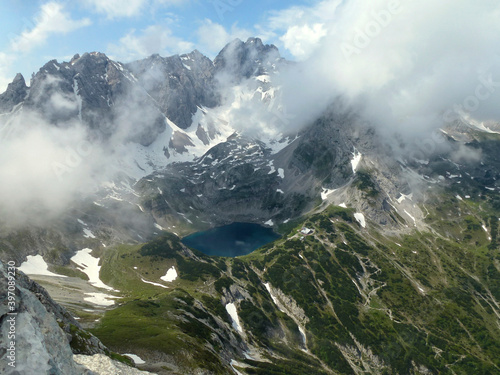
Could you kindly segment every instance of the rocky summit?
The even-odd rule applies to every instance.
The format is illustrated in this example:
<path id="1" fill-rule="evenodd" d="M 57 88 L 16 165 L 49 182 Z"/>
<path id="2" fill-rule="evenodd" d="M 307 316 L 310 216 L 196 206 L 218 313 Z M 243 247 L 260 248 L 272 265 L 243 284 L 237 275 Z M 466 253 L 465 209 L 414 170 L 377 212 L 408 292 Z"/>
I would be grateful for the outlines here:
<path id="1" fill-rule="evenodd" d="M 291 109 L 283 107 L 280 79 L 291 66 L 274 46 L 254 38 L 230 42 L 213 61 L 198 51 L 167 57 L 156 55 L 126 65 L 97 52 L 76 55 L 68 62 L 49 61 L 32 77 L 29 86 L 19 74 L 0 97 L 0 142 L 21 142 L 35 134 L 51 152 L 49 156 L 34 143 L 22 151 L 32 164 L 43 159 L 49 175 L 39 175 L 33 198 L 21 189 L 0 210 L 1 308 L 1 372 L 7 374 L 141 374 L 371 374 L 375 375 L 500 374 L 500 259 L 498 237 L 500 202 L 500 136 L 497 123 L 478 123 L 465 116 L 446 122 L 420 139 L 382 133 L 375 122 L 368 122 L 342 97 L 335 98 L 321 113 L 302 125 Z M 181 241 L 187 235 L 234 223 L 252 223 L 272 227 L 280 238 L 245 256 L 231 258 L 208 256 Z M 9 367 L 9 312 L 16 312 L 15 353 L 19 366 L 15 371 Z"/>

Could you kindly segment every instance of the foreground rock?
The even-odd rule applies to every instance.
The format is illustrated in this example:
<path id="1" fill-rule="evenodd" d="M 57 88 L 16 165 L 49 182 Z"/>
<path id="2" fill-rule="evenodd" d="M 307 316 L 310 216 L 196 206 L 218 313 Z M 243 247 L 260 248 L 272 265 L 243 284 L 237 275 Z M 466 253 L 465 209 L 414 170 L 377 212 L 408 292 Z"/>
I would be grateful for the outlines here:
<path id="1" fill-rule="evenodd" d="M 77 321 L 62 307 L 56 303 L 40 285 L 30 279 L 22 273 L 17 273 L 16 269 L 4 264 L 0 260 L 0 283 L 1 287 L 0 300 L 0 374 L 49 374 L 53 375 L 110 374 L 136 374 L 141 372 L 106 357 L 110 352 L 96 337 L 83 330 Z M 73 354 L 79 354 L 79 364 L 75 362 Z M 15 302 L 14 306 L 8 302 Z"/>

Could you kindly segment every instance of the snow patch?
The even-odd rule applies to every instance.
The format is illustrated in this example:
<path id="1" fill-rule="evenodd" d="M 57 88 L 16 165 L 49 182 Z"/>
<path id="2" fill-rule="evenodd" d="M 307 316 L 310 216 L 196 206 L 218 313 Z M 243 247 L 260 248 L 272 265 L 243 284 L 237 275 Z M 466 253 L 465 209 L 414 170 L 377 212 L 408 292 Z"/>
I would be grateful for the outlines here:
<path id="1" fill-rule="evenodd" d="M 299 325 L 298 324 L 298 328 L 301 335 L 304 346 L 308 345 L 307 344 L 306 332 L 305 332 L 304 328 Z"/>
<path id="2" fill-rule="evenodd" d="M 321 195 L 322 200 L 326 200 L 329 195 L 337 190 L 338 189 L 327 189 L 323 188 L 323 192 L 322 190 Z"/>
<path id="3" fill-rule="evenodd" d="M 269 283 L 264 283 L 264 285 L 266 289 L 269 293 L 275 305 L 281 310 L 281 308 L 279 308 L 278 302 L 276 297 L 272 294 L 271 290 L 270 285 Z"/>
<path id="4" fill-rule="evenodd" d="M 230 303 L 225 306 L 226 310 L 230 316 L 232 321 L 232 324 L 233 328 L 237 330 L 238 332 L 243 333 L 242 327 L 241 327 L 236 307 L 234 303 Z"/>
<path id="5" fill-rule="evenodd" d="M 279 178 L 280 176 L 283 180 L 285 178 L 284 169 L 280 168 L 278 168 L 278 172 Z"/>
<path id="6" fill-rule="evenodd" d="M 351 164 L 354 175 L 355 174 L 357 170 L 358 166 L 362 159 L 362 154 L 360 153 L 355 149 L 353 153 L 353 159 L 351 160 Z"/>
<path id="7" fill-rule="evenodd" d="M 270 172 L 269 170 L 268 174 L 274 174 L 272 173 L 276 172 L 276 170 L 273 164 L 273 161 L 270 161 L 268 164 L 269 169 L 270 167 Z"/>
<path id="8" fill-rule="evenodd" d="M 112 300 L 120 297 L 117 297 L 102 293 L 86 293 L 84 294 L 88 297 L 84 297 L 84 300 L 93 304 L 101 306 L 110 306 L 114 305 L 115 301 Z"/>
<path id="9" fill-rule="evenodd" d="M 134 362 L 134 364 L 139 365 L 147 363 L 138 356 L 133 354 L 126 353 L 122 355 L 124 355 L 130 357 Z"/>
<path id="10" fill-rule="evenodd" d="M 401 197 L 397 199 L 397 201 L 400 205 L 404 200 L 408 199 L 411 200 L 413 199 L 413 193 L 409 195 L 405 195 L 401 193 L 400 192 Z"/>
<path id="11" fill-rule="evenodd" d="M 416 221 L 416 219 L 409 213 L 405 210 L 403 211 L 414 221 L 414 225 L 417 226 Z"/>
<path id="12" fill-rule="evenodd" d="M 150 285 L 158 286 L 166 289 L 170 288 L 166 286 L 161 284 L 148 281 L 142 278 L 141 277 L 141 281 L 147 284 L 152 284 Z"/>
<path id="13" fill-rule="evenodd" d="M 231 366 L 234 372 L 238 375 L 243 375 L 242 373 L 237 370 L 234 366 L 237 365 L 235 366 L 243 367 L 241 363 L 238 362 L 233 359 L 232 359 L 230 363 Z"/>
<path id="14" fill-rule="evenodd" d="M 347 208 L 347 207 L 346 203 L 342 203 L 338 206 L 340 207 L 345 208 Z"/>
<path id="15" fill-rule="evenodd" d="M 115 290 L 103 283 L 100 279 L 99 274 L 101 267 L 99 264 L 100 258 L 94 258 L 91 254 L 92 250 L 87 248 L 79 251 L 70 259 L 77 265 L 79 270 L 83 272 L 87 275 L 89 279 L 89 283 L 98 288 L 101 288 L 109 290 Z"/>
<path id="16" fill-rule="evenodd" d="M 48 270 L 48 266 L 41 255 L 34 256 L 27 256 L 27 260 L 21 264 L 21 266 L 17 269 L 23 272 L 27 275 L 39 275 L 59 277 L 66 277 L 66 276 L 53 273 Z"/>
<path id="17" fill-rule="evenodd" d="M 273 219 L 269 220 L 263 224 L 270 226 L 273 226 L 274 224 L 273 220 L 271 220 Z"/>
<path id="18" fill-rule="evenodd" d="M 363 228 L 366 228 L 366 221 L 364 215 L 361 213 L 355 213 L 354 216 L 355 218 Z"/>
<path id="19" fill-rule="evenodd" d="M 260 75 L 255 78 L 256 80 L 264 83 L 269 83 L 270 81 L 270 76 L 268 75 Z"/>
<path id="20" fill-rule="evenodd" d="M 84 228 L 83 230 L 85 239 L 86 238 L 90 238 L 94 239 L 96 238 L 94 234 L 88 229 Z"/>
<path id="21" fill-rule="evenodd" d="M 164 231 L 165 229 L 158 224 L 156 223 L 154 223 L 154 226 L 158 229 Z"/>
<path id="22" fill-rule="evenodd" d="M 161 277 L 160 279 L 166 282 L 172 282 L 176 280 L 178 276 L 177 272 L 174 266 L 172 266 L 167 272 L 165 276 Z"/>

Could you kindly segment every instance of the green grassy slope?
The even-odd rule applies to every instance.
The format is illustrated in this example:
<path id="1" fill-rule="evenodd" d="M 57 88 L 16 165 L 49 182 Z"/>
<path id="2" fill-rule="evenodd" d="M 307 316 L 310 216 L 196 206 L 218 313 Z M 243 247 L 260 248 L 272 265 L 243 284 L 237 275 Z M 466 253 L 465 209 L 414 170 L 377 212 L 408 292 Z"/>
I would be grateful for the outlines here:
<path id="1" fill-rule="evenodd" d="M 283 229 L 287 233 L 280 239 L 247 256 L 235 259 L 211 258 L 185 248 L 174 235 L 168 234 L 146 245 L 117 247 L 106 253 L 101 274 L 103 281 L 121 290 L 126 296 L 119 307 L 106 313 L 101 322 L 92 332 L 115 352 L 134 350 L 151 361 L 160 357 L 175 365 L 164 367 L 180 374 L 202 369 L 209 374 L 231 374 L 230 359 L 238 360 L 239 371 L 255 374 L 500 374 L 500 306 L 500 261 L 497 242 L 498 220 L 494 194 L 475 200 L 452 200 L 453 192 L 435 195 L 435 204 L 426 206 L 429 231 L 409 233 L 396 238 L 384 237 L 376 226 L 361 228 L 354 219 L 352 210 L 332 206 L 322 212 L 305 218 Z M 235 300 L 244 334 L 235 331 L 223 305 Z M 162 284 L 160 278 L 172 265 L 179 271 L 179 278 L 164 288 L 144 283 L 141 279 Z M 269 283 L 277 299 L 287 307 L 283 313 L 275 303 L 263 283 Z M 298 232 L 304 226 L 315 229 L 314 234 L 301 240 Z M 305 327 L 307 345 L 303 341 L 298 324 Z"/>

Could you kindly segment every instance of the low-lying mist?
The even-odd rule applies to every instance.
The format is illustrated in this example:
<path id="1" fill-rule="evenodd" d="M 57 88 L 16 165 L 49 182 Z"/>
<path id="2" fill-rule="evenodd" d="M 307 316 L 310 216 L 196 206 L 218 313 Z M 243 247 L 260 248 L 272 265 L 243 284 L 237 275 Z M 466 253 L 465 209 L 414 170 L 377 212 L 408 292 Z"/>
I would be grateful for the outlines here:
<path id="1" fill-rule="evenodd" d="M 428 0 L 416 1 L 351 0 L 342 2 L 329 0 L 321 3 L 329 3 L 333 11 L 332 22 L 326 26 L 328 32 L 308 58 L 283 70 L 277 78 L 277 84 L 282 88 L 283 105 L 296 120 L 294 125 L 301 128 L 322 113 L 328 104 L 338 95 L 349 102 L 352 110 L 363 115 L 364 119 L 384 133 L 397 133 L 406 138 L 428 136 L 429 132 L 461 117 L 470 117 L 478 121 L 500 120 L 500 54 L 500 4 L 494 1 L 448 0 L 437 2 Z"/>

